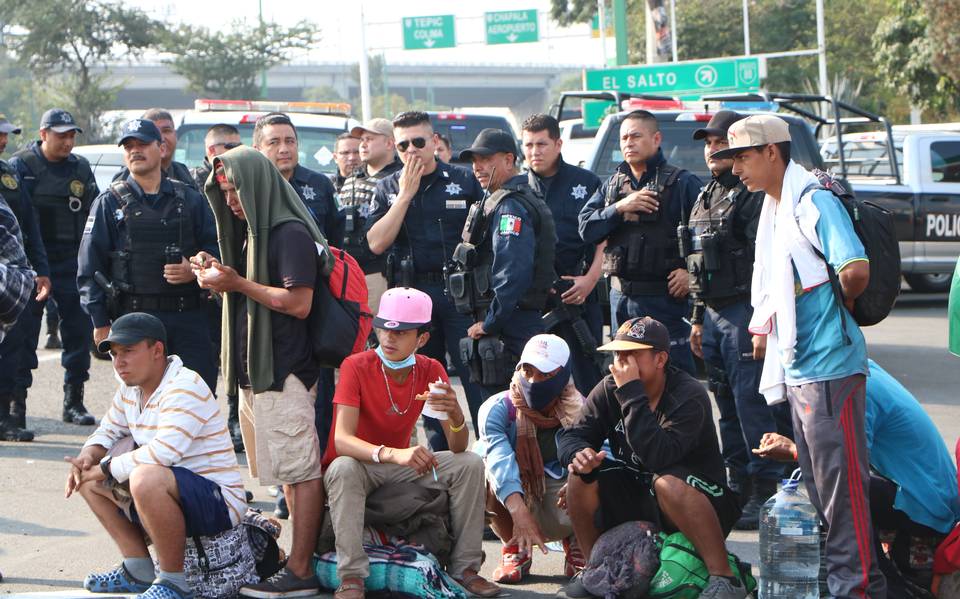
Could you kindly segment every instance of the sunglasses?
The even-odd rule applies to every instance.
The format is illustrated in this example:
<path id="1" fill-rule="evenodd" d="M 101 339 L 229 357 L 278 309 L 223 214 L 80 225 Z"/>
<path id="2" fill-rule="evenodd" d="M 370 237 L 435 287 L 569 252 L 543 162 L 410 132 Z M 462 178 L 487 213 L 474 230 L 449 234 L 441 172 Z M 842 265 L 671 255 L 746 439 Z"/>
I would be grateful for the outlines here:
<path id="1" fill-rule="evenodd" d="M 228 143 L 219 144 L 222 145 L 226 150 L 230 150 L 241 146 L 243 144 L 239 142 L 226 142 Z"/>
<path id="2" fill-rule="evenodd" d="M 399 142 L 398 141 L 396 145 L 400 152 L 404 152 L 408 149 L 411 144 L 418 149 L 422 149 L 426 146 L 427 139 L 423 137 L 417 137 L 410 140 L 404 140 Z"/>

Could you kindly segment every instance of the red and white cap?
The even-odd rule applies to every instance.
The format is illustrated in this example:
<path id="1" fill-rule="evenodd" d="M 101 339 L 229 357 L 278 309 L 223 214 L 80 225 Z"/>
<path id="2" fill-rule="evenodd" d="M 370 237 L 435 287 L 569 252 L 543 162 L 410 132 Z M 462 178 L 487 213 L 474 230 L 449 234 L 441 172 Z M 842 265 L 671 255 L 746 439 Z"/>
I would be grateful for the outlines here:
<path id="1" fill-rule="evenodd" d="M 568 364 L 570 353 L 569 345 L 559 336 L 550 334 L 538 334 L 531 338 L 524 347 L 519 364 L 528 364 L 535 367 L 543 373 L 549 373 Z"/>
<path id="2" fill-rule="evenodd" d="M 377 314 L 372 324 L 377 328 L 392 330 L 407 330 L 421 327 L 431 322 L 432 308 L 432 301 L 429 295 L 417 289 L 404 287 L 396 287 L 388 290 L 382 295 Z"/>

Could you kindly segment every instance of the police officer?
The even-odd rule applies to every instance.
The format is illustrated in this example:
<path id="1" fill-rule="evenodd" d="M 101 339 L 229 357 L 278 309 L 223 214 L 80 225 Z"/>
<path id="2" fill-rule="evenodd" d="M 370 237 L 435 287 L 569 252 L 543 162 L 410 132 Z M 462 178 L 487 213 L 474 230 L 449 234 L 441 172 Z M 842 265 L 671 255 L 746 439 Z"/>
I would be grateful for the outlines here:
<path id="1" fill-rule="evenodd" d="M 81 308 L 77 282 L 77 254 L 86 219 L 99 190 L 87 159 L 72 154 L 77 134 L 82 132 L 70 113 L 61 109 L 50 109 L 41 117 L 40 140 L 14 155 L 11 164 L 16 170 L 38 218 L 41 238 L 47 254 L 52 282 L 52 295 L 58 306 L 63 348 L 61 363 L 65 369 L 62 420 L 76 424 L 93 425 L 95 420 L 83 404 L 84 383 L 89 379 L 90 356 L 89 351 L 92 340 L 91 321 Z M 31 348 L 37 348 L 39 330 L 37 326 L 25 342 Z"/>
<path id="2" fill-rule="evenodd" d="M 645 110 L 636 110 L 626 114 L 620 126 L 620 146 L 624 160 L 605 184 L 600 187 L 580 213 L 580 234 L 587 243 L 607 242 L 604 252 L 603 273 L 611 277 L 611 328 L 615 331 L 621 323 L 633 317 L 650 316 L 667 326 L 671 336 L 671 361 L 692 374 L 695 370 L 689 343 L 690 326 L 684 321 L 688 315 L 688 277 L 685 264 L 679 255 L 677 231 L 698 196 L 701 184 L 694 174 L 666 162 L 660 147 L 662 139 L 656 116 Z"/>
<path id="3" fill-rule="evenodd" d="M 260 117 L 255 124 L 253 135 L 253 146 L 272 161 L 286 180 L 291 184 L 314 218 L 320 230 L 330 245 L 342 247 L 343 239 L 344 217 L 337 204 L 335 187 L 327 176 L 299 165 L 298 138 L 296 130 L 288 115 L 281 113 L 269 113 Z"/>
<path id="4" fill-rule="evenodd" d="M 470 374 L 460 354 L 460 341 L 474 321 L 468 315 L 459 313 L 445 293 L 444 268 L 461 236 L 470 206 L 483 198 L 483 191 L 475 178 L 464 169 L 455 168 L 435 158 L 437 138 L 426 112 L 402 112 L 393 119 L 393 135 L 403 168 L 378 182 L 366 225 L 369 248 L 374 255 L 387 255 L 387 279 L 390 286 L 414 287 L 430 295 L 433 303 L 431 338 L 421 352 L 445 364 L 447 352 L 462 382 L 476 432 L 478 411 L 484 400 L 482 387 L 470 381 Z M 438 422 L 426 419 L 431 446 L 435 451 L 447 448 L 444 436 Z"/>
<path id="5" fill-rule="evenodd" d="M 459 309 L 463 299 L 468 299 L 477 320 L 466 333 L 473 341 L 474 363 L 479 362 L 485 391 L 490 396 L 506 389 L 527 340 L 543 331 L 542 312 L 556 276 L 554 270 L 556 235 L 553 216 L 543 199 L 529 187 L 526 176 L 516 174 L 517 149 L 513 137 L 500 129 L 483 129 L 471 146 L 459 153 L 460 160 L 471 162 L 474 174 L 488 195 L 484 201 L 473 206 L 462 236 L 463 241 L 453 253 L 459 270 L 469 274 L 461 285 L 451 282 L 450 291 Z M 470 251 L 476 252 L 473 258 L 466 257 Z"/>
<path id="6" fill-rule="evenodd" d="M 174 160 L 178 140 L 175 122 L 170 112 L 162 108 L 151 108 L 144 112 L 140 118 L 152 121 L 161 133 L 164 144 L 164 152 L 161 163 L 162 173 L 171 179 L 178 181 L 199 192 L 202 188 L 197 184 L 191 170 L 184 164 Z M 129 175 L 129 169 L 125 166 L 114 176 L 113 181 L 125 181 Z"/>
<path id="7" fill-rule="evenodd" d="M 585 243 L 579 233 L 578 214 L 600 186 L 600 179 L 589 171 L 566 163 L 561 154 L 562 143 L 558 121 L 553 116 L 537 114 L 528 118 L 522 125 L 522 147 L 528 166 L 528 183 L 532 189 L 542 195 L 553 216 L 557 237 L 555 268 L 559 277 L 548 299 L 544 322 L 545 329 L 562 337 L 571 349 L 571 371 L 576 386 L 583 395 L 587 395 L 601 378 L 596 347 L 602 335 L 603 317 L 595 287 L 601 275 L 602 247 Z"/>
<path id="8" fill-rule="evenodd" d="M 339 201 L 346 218 L 345 249 L 354 256 L 365 273 L 369 296 L 369 304 L 373 313 L 377 313 L 380 298 L 387 288 L 385 275 L 386 255 L 375 255 L 369 249 L 366 239 L 366 223 L 370 213 L 378 182 L 401 169 L 403 165 L 396 153 L 392 123 L 386 118 L 373 118 L 350 130 L 352 135 L 360 138 L 359 153 L 362 164 L 351 176 L 346 179 L 340 190 Z"/>
<path id="9" fill-rule="evenodd" d="M 202 191 L 207 179 L 212 171 L 212 165 L 211 160 L 215 157 L 242 144 L 241 136 L 236 127 L 228 124 L 217 124 L 212 126 L 207 130 L 204 140 L 205 152 L 204 159 L 201 165 L 189 170 L 198 190 Z"/>
<path id="10" fill-rule="evenodd" d="M 337 166 L 337 171 L 332 179 L 336 192 L 339 194 L 344 184 L 348 178 L 354 174 L 361 165 L 359 146 L 361 142 L 360 138 L 355 136 L 348 131 L 337 136 L 334 148 L 334 160 Z"/>
<path id="11" fill-rule="evenodd" d="M 123 146 L 124 161 L 131 174 L 124 180 L 115 182 L 97 198 L 86 226 L 80 250 L 78 279 L 84 307 L 96 327 L 94 337 L 98 343 L 109 335 L 111 321 L 129 312 L 147 312 L 159 318 L 167 329 L 169 352 L 179 356 L 187 367 L 197 372 L 212 390 L 216 389 L 217 370 L 210 339 L 209 320 L 202 304 L 201 294 L 187 258 L 203 251 L 219 256 L 216 227 L 211 209 L 203 196 L 183 183 L 166 176 L 160 168 L 165 143 L 157 126 L 149 119 L 133 119 L 122 126 L 118 145 Z"/>
<path id="12" fill-rule="evenodd" d="M 29 199 L 14 169 L 6 162 L 0 159 L 0 194 L 19 222 L 26 256 L 37 275 L 33 297 L 0 343 L 0 440 L 15 441 L 32 441 L 34 433 L 26 429 L 26 401 L 27 390 L 32 384 L 31 370 L 37 368 L 36 346 L 44 303 L 51 289 L 50 271 L 38 224 Z M 6 149 L 9 134 L 20 134 L 21 130 L 0 114 L 0 155 Z M 33 340 L 34 344 L 30 346 L 27 340 Z"/>
<path id="13" fill-rule="evenodd" d="M 732 171 L 733 159 L 711 159 L 712 153 L 728 148 L 727 131 L 731 124 L 745 117 L 732 111 L 717 112 L 705 127 L 695 131 L 692 138 L 704 141 L 704 156 L 712 177 L 689 214 L 684 244 L 689 275 L 689 286 L 693 300 L 690 343 L 692 351 L 706 362 L 708 373 L 708 383 L 719 409 L 722 448 L 731 483 L 747 502 L 735 528 L 749 530 L 757 529 L 760 507 L 776 492 L 778 479 L 782 477 L 783 467 L 773 460 L 761 458 L 750 450 L 758 447 L 765 432 L 779 430 L 786 435 L 792 432 L 788 403 L 769 406 L 758 391 L 763 361 L 754 355 L 752 337 L 747 328 L 752 314 L 750 295 L 757 225 L 764 198 L 764 192 L 750 193 Z"/>

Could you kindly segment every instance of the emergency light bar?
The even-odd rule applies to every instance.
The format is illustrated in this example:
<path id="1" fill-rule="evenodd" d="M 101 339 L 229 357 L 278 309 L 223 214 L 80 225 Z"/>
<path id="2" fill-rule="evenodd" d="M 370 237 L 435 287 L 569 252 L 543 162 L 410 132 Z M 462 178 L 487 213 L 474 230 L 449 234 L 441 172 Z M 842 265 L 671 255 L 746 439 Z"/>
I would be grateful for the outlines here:
<path id="1" fill-rule="evenodd" d="M 301 102 L 267 101 L 230 100 L 208 99 L 196 99 L 194 108 L 198 111 L 232 111 L 299 113 L 349 116 L 352 107 L 349 103 L 325 102 Z"/>

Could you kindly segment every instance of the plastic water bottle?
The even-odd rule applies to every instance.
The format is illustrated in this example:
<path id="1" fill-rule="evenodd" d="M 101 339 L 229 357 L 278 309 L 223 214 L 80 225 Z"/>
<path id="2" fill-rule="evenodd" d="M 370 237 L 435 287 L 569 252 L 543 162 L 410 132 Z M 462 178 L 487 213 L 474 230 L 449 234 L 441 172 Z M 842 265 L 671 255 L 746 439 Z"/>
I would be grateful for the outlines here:
<path id="1" fill-rule="evenodd" d="M 820 565 L 819 515 L 806 496 L 800 493 L 798 480 L 791 478 L 783 481 L 781 490 L 763 505 L 760 518 L 760 599 L 818 599 L 820 595 L 818 582 Z"/>

